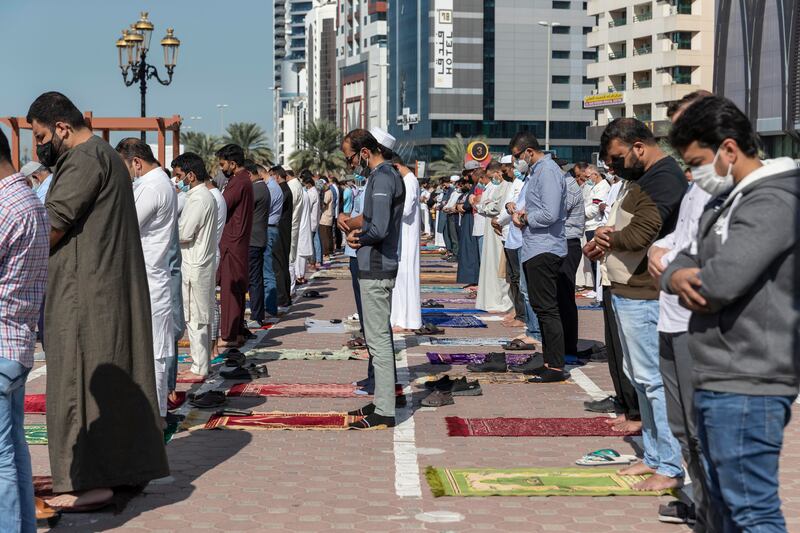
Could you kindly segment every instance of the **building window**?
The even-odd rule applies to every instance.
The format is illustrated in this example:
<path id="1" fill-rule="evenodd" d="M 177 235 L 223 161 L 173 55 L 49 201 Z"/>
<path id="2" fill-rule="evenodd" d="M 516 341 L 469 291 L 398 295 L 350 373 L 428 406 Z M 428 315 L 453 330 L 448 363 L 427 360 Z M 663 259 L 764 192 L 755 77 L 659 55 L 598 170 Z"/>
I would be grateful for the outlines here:
<path id="1" fill-rule="evenodd" d="M 676 6 L 678 14 L 688 14 L 688 15 L 692 14 L 692 0 L 677 0 Z"/>
<path id="2" fill-rule="evenodd" d="M 567 75 L 553 75 L 552 78 L 552 83 L 555 84 L 569 84 L 571 78 Z"/>
<path id="3" fill-rule="evenodd" d="M 585 35 L 592 32 L 594 28 L 593 27 L 585 26 L 583 28 L 583 34 Z"/>
<path id="4" fill-rule="evenodd" d="M 553 0 L 552 3 L 552 8 L 555 9 L 563 9 L 567 10 L 570 9 L 570 1 L 564 0 Z"/>
<path id="5" fill-rule="evenodd" d="M 583 2 L 582 7 L 582 8 L 585 12 L 587 9 L 587 2 Z"/>
<path id="6" fill-rule="evenodd" d="M 554 34 L 569 34 L 570 32 L 570 26 L 563 26 L 559 25 L 561 26 L 553 26 L 552 30 Z"/>
<path id="7" fill-rule="evenodd" d="M 597 80 L 593 78 L 590 78 L 586 76 L 583 76 L 582 80 L 582 84 L 585 85 L 596 85 Z"/>
<path id="8" fill-rule="evenodd" d="M 691 84 L 692 67 L 688 66 L 675 66 L 672 70 L 673 83 L 678 84 Z"/>
<path id="9" fill-rule="evenodd" d="M 583 59 L 586 60 L 594 60 L 596 61 L 598 57 L 597 51 L 583 51 Z"/>
<path id="10" fill-rule="evenodd" d="M 557 59 L 569 59 L 570 55 L 570 51 L 566 50 L 552 50 L 552 58 Z"/>
<path id="11" fill-rule="evenodd" d="M 569 101 L 567 100 L 553 100 L 552 103 L 552 108 L 555 109 L 569 109 Z"/>
<path id="12" fill-rule="evenodd" d="M 673 32 L 672 37 L 673 49 L 686 50 L 692 50 L 691 46 L 692 36 L 691 32 Z"/>

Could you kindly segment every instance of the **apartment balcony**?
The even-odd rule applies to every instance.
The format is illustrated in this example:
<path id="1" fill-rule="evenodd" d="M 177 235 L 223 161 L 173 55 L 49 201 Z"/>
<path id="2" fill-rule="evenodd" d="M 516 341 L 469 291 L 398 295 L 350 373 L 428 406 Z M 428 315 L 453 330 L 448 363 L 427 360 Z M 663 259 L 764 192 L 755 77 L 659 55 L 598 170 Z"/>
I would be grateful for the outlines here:
<path id="1" fill-rule="evenodd" d="M 694 67 L 707 66 L 711 67 L 709 55 L 697 50 L 691 50 L 671 49 L 662 53 L 658 62 L 657 67 L 662 68 L 677 66 L 689 66 Z"/>
<path id="2" fill-rule="evenodd" d="M 635 56 L 639 56 L 652 54 L 653 51 L 652 46 L 648 45 L 644 45 L 633 49 L 633 55 Z"/>
<path id="3" fill-rule="evenodd" d="M 653 15 L 652 12 L 645 12 L 647 13 L 635 14 L 634 14 L 633 18 L 633 22 L 635 23 L 639 23 L 649 21 L 653 19 Z"/>
<path id="4" fill-rule="evenodd" d="M 587 5 L 587 15 L 592 16 L 598 15 L 605 12 L 611 11 L 615 11 L 620 9 L 624 9 L 630 6 L 630 0 L 588 0 Z"/>
<path id="5" fill-rule="evenodd" d="M 652 80 L 650 79 L 644 79 L 640 80 L 634 80 L 633 83 L 633 89 L 637 90 L 640 89 L 648 89 L 652 87 Z"/>
<path id="6" fill-rule="evenodd" d="M 627 19 L 623 17 L 618 17 L 620 18 L 611 18 L 608 22 L 609 29 L 610 28 L 615 28 L 627 25 Z"/>

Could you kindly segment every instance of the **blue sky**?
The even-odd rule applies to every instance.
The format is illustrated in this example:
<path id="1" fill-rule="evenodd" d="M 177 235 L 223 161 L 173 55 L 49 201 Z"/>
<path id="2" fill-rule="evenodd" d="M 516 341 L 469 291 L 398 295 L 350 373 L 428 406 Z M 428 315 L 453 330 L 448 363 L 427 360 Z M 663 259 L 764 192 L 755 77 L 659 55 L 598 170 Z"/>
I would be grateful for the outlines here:
<path id="1" fill-rule="evenodd" d="M 0 116 L 25 115 L 31 102 L 42 92 L 56 90 L 65 93 L 82 110 L 90 110 L 97 116 L 139 116 L 140 102 L 138 86 L 125 87 L 118 65 L 115 43 L 124 28 L 139 19 L 139 11 L 149 11 L 154 26 L 149 62 L 157 66 L 162 77 L 166 75 L 160 41 L 170 26 L 182 43 L 172 85 L 163 88 L 154 78 L 148 82 L 147 110 L 148 116 L 180 114 L 191 129 L 219 135 L 220 117 L 216 104 L 229 104 L 224 111 L 225 123 L 242 121 L 255 122 L 263 127 L 273 143 L 272 114 L 272 38 L 272 0 L 139 0 L 135 2 L 116 0 L 0 0 L 0 20 L 4 22 L 0 35 L 0 65 L 3 81 L 0 85 Z M 202 120 L 189 120 L 190 116 L 201 116 Z M 155 142 L 155 135 L 151 133 L 150 142 Z M 23 147 L 31 143 L 23 138 Z"/>

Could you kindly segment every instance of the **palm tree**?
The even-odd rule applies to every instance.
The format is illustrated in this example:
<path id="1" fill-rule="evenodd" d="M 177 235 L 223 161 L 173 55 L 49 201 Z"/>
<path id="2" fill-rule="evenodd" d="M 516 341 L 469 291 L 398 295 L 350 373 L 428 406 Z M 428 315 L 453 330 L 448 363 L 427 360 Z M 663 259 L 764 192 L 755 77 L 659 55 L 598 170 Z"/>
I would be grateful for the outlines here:
<path id="1" fill-rule="evenodd" d="M 345 158 L 340 149 L 341 133 L 331 121 L 320 120 L 309 124 L 301 134 L 301 148 L 290 155 L 289 162 L 292 167 L 298 171 L 307 169 L 314 173 L 319 173 L 325 175 L 342 172 L 345 168 Z"/>
<path id="2" fill-rule="evenodd" d="M 181 132 L 181 142 L 184 146 L 184 152 L 193 152 L 200 156 L 204 163 L 208 172 L 213 175 L 216 169 L 217 163 L 216 152 L 222 145 L 222 141 L 219 137 L 199 132 L 190 132 Z"/>
<path id="3" fill-rule="evenodd" d="M 263 129 L 255 123 L 238 122 L 232 123 L 226 128 L 227 135 L 223 136 L 223 142 L 236 144 L 242 147 L 245 153 L 245 157 L 265 166 L 271 166 L 274 160 L 274 154 L 268 145 L 267 136 Z"/>
<path id="4" fill-rule="evenodd" d="M 474 141 L 481 141 L 486 142 L 486 139 L 482 137 L 476 137 L 465 140 L 458 132 L 455 137 L 447 140 L 443 149 L 443 156 L 442 160 L 431 163 L 430 168 L 431 175 L 434 177 L 447 177 L 452 175 L 461 174 L 465 163 L 467 146 Z"/>

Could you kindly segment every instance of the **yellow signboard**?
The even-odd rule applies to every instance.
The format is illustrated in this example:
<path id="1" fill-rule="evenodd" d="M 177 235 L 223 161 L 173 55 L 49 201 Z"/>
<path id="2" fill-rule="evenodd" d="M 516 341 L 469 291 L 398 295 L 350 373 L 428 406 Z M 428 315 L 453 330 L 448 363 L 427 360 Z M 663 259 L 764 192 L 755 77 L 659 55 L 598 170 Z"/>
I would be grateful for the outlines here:
<path id="1" fill-rule="evenodd" d="M 619 105 L 624 103 L 624 92 L 613 92 L 609 93 L 595 94 L 584 97 L 583 102 L 584 108 L 586 109 Z"/>

